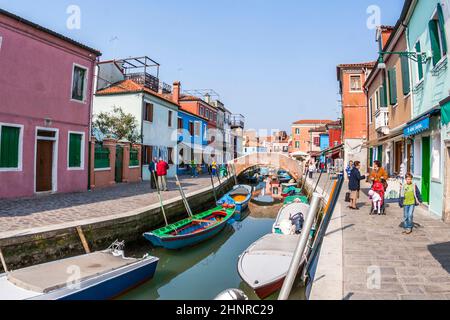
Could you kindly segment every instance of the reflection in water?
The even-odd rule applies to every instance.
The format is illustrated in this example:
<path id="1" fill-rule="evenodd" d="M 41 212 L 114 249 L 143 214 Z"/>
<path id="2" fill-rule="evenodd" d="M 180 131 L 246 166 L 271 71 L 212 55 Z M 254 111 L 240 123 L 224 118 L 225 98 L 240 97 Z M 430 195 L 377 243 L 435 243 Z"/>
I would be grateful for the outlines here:
<path id="1" fill-rule="evenodd" d="M 238 288 L 242 290 L 252 299 L 258 299 L 254 293 L 240 278 L 237 271 L 237 262 L 240 254 L 258 239 L 271 231 L 274 219 L 258 219 L 249 217 L 243 221 L 230 225 L 217 236 L 210 240 L 193 247 L 175 251 L 160 249 L 152 249 L 150 254 L 160 258 L 157 270 L 153 279 L 125 295 L 120 299 L 151 300 L 161 299 L 166 300 L 212 300 L 223 290 L 231 288 Z M 303 298 L 301 294 L 296 298 Z"/>

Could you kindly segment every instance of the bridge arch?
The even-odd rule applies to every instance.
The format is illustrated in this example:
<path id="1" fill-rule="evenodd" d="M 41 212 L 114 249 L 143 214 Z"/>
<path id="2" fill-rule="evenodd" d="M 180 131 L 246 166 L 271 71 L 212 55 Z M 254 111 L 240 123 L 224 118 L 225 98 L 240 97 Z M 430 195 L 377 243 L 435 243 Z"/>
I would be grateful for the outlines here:
<path id="1" fill-rule="evenodd" d="M 258 166 L 271 166 L 282 169 L 287 171 L 297 180 L 301 179 L 303 175 L 304 169 L 304 164 L 301 162 L 279 153 L 253 153 L 236 159 L 230 163 L 234 165 L 237 177 L 238 176 L 247 170 L 253 167 Z"/>

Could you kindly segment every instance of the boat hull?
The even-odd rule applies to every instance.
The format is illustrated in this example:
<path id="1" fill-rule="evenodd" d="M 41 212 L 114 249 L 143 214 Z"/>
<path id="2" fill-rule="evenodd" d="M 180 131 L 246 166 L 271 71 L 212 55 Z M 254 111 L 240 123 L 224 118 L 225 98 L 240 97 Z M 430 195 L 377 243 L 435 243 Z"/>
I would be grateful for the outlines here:
<path id="1" fill-rule="evenodd" d="M 209 217 L 221 212 L 225 215 L 222 221 L 210 227 L 198 228 L 199 229 L 190 233 L 172 235 L 164 234 L 158 234 L 158 230 L 152 232 L 144 233 L 144 237 L 156 247 L 162 247 L 171 250 L 176 250 L 192 246 L 210 239 L 222 231 L 233 217 L 236 209 L 221 209 L 217 208 L 206 213 L 194 216 L 192 219 L 187 219 L 188 223 L 184 227 L 186 230 L 196 219 L 200 219 L 203 216 Z M 175 227 L 173 230 L 177 230 Z"/>

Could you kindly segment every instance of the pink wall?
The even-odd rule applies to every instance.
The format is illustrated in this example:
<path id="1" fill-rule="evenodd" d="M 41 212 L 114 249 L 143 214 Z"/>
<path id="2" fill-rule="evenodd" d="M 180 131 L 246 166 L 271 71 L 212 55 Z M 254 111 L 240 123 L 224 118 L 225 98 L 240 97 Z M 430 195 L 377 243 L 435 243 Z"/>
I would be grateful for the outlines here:
<path id="1" fill-rule="evenodd" d="M 69 192 L 86 190 L 88 182 L 88 148 L 91 107 L 92 85 L 96 54 L 44 32 L 0 14 L 0 35 L 3 39 L 0 54 L 0 122 L 24 125 L 23 150 L 23 169 L 19 172 L 0 172 L 0 198 L 13 197 L 33 196 L 35 185 L 34 179 L 35 165 L 35 138 L 37 126 L 59 129 L 57 183 L 57 192 Z M 85 151 L 84 170 L 78 171 L 68 171 L 67 166 L 67 151 L 68 131 L 85 132 Z M 88 91 L 85 103 L 71 101 L 72 72 L 74 64 L 78 64 L 88 69 Z M 51 124 L 46 126 L 45 119 L 51 119 Z"/>

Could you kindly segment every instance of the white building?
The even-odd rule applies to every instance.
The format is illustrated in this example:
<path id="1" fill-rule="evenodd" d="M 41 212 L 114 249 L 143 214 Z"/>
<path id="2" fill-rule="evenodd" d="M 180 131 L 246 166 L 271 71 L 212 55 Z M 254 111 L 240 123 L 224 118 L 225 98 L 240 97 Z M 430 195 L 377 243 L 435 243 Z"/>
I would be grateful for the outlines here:
<path id="1" fill-rule="evenodd" d="M 102 112 L 110 112 L 116 107 L 120 107 L 125 112 L 133 115 L 139 124 L 141 137 L 143 159 L 142 180 L 150 180 L 148 165 L 153 157 L 162 158 L 169 163 L 170 169 L 167 176 L 172 177 L 176 174 L 177 136 L 177 123 L 179 106 L 176 102 L 180 94 L 180 83 L 174 83 L 173 94 L 170 86 L 160 82 L 158 78 L 148 73 L 148 68 L 156 65 L 159 71 L 159 64 L 146 57 L 111 61 L 99 63 L 97 74 L 98 78 L 97 90 L 93 102 L 93 111 L 94 117 Z"/>

